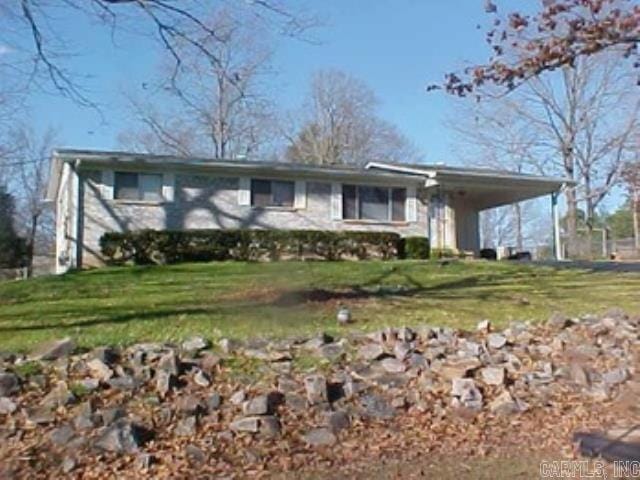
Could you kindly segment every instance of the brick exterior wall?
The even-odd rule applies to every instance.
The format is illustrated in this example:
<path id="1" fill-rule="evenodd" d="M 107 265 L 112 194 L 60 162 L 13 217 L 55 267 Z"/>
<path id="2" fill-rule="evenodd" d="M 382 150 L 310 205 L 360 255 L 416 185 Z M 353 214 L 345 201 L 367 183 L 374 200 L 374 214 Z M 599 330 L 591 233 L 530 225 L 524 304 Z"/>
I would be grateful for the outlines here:
<path id="1" fill-rule="evenodd" d="M 186 174 L 175 174 L 174 201 L 156 204 L 115 200 L 105 200 L 102 195 L 101 172 L 96 170 L 82 172 L 80 184 L 82 204 L 80 219 L 80 230 L 82 235 L 81 266 L 101 265 L 99 239 L 104 233 L 110 231 L 124 231 L 144 229 L 205 229 L 228 228 L 297 229 L 386 231 L 396 232 L 404 236 L 427 236 L 427 207 L 421 199 L 423 195 L 418 190 L 417 211 L 417 222 L 403 223 L 376 223 L 333 220 L 331 216 L 331 183 L 322 181 L 307 181 L 306 188 L 307 200 L 305 209 L 257 208 L 239 205 L 238 198 L 239 178 Z"/>

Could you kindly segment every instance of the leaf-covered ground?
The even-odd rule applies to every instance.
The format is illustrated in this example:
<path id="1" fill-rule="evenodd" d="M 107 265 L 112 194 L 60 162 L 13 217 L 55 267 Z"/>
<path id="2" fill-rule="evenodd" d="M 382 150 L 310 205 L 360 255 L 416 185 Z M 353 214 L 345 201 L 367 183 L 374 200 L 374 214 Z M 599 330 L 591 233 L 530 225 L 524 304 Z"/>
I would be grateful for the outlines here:
<path id="1" fill-rule="evenodd" d="M 586 269 L 566 269 L 494 262 L 459 262 L 443 266 L 437 263 L 412 261 L 369 262 L 305 262 L 188 264 L 158 267 L 109 268 L 19 282 L 0 283 L 0 344 L 4 350 L 25 350 L 46 339 L 72 336 L 83 347 L 107 344 L 121 345 L 141 341 L 174 341 L 196 334 L 212 339 L 223 337 L 289 336 L 321 331 L 336 332 L 335 312 L 340 304 L 351 308 L 355 321 L 349 329 L 370 330 L 386 326 L 426 323 L 459 327 L 470 327 L 480 319 L 489 318 L 498 326 L 513 320 L 545 321 L 554 310 L 572 314 L 597 313 L 615 306 L 634 312 L 640 310 L 640 273 L 596 272 Z"/>

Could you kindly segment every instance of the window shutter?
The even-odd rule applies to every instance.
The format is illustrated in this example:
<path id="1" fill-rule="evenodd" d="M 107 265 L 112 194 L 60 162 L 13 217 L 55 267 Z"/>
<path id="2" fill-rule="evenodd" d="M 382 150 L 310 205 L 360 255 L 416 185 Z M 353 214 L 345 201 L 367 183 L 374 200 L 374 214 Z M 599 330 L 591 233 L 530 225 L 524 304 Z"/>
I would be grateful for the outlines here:
<path id="1" fill-rule="evenodd" d="M 102 180 L 101 182 L 102 186 L 101 191 L 103 199 L 110 200 L 114 199 L 114 170 L 102 170 Z"/>
<path id="2" fill-rule="evenodd" d="M 416 188 L 414 187 L 407 188 L 406 211 L 406 222 L 417 222 L 417 207 Z"/>
<path id="3" fill-rule="evenodd" d="M 246 177 L 240 177 L 238 187 L 238 205 L 249 206 L 251 203 L 251 179 Z"/>
<path id="4" fill-rule="evenodd" d="M 173 202 L 175 194 L 175 174 L 171 173 L 163 173 L 162 196 L 165 202 Z"/>
<path id="5" fill-rule="evenodd" d="M 294 208 L 298 209 L 302 209 L 306 208 L 307 199 L 306 188 L 306 181 L 295 181 L 295 189 Z"/>
<path id="6" fill-rule="evenodd" d="M 331 219 L 336 220 L 342 220 L 342 183 L 332 183 L 331 194 Z"/>

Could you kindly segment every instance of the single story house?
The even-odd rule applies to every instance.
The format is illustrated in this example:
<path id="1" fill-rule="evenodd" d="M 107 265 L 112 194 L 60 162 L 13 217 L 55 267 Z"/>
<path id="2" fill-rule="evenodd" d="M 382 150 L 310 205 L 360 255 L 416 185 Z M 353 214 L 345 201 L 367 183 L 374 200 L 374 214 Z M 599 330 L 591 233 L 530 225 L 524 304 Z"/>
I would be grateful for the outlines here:
<path id="1" fill-rule="evenodd" d="M 144 229 L 296 229 L 393 231 L 405 236 L 428 236 L 433 248 L 445 248 L 477 254 L 480 248 L 479 229 L 479 211 L 548 194 L 552 194 L 557 229 L 557 193 L 568 180 L 492 170 L 420 164 L 414 165 L 374 162 L 361 166 L 323 166 L 289 163 L 205 159 L 120 152 L 61 149 L 53 152 L 47 198 L 56 205 L 56 271 L 61 273 L 71 268 L 101 265 L 99 239 L 105 232 Z"/>

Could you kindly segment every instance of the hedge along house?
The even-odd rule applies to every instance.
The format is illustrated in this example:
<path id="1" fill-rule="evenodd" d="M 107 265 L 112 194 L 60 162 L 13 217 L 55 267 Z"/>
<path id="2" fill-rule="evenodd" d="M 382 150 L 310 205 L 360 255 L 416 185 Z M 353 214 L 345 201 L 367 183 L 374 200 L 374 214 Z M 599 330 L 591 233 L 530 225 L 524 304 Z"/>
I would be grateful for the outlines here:
<path id="1" fill-rule="evenodd" d="M 254 229 L 392 231 L 404 236 L 425 236 L 431 239 L 432 248 L 444 248 L 477 254 L 480 248 L 479 229 L 479 211 L 548 194 L 555 198 L 567 180 L 487 170 L 371 162 L 361 167 L 339 166 L 317 166 L 304 164 L 181 158 L 174 156 L 64 149 L 53 152 L 47 199 L 54 203 L 56 215 L 56 271 L 61 273 L 73 268 L 102 265 L 99 241 L 104 233 L 147 229 L 166 230 L 215 229 Z M 557 202 L 554 201 L 555 223 L 557 232 Z"/>

